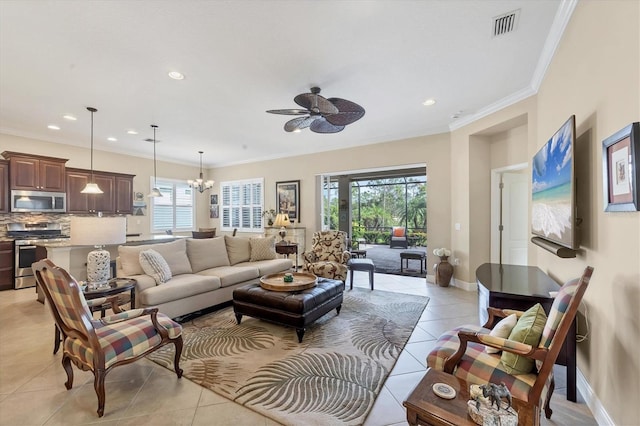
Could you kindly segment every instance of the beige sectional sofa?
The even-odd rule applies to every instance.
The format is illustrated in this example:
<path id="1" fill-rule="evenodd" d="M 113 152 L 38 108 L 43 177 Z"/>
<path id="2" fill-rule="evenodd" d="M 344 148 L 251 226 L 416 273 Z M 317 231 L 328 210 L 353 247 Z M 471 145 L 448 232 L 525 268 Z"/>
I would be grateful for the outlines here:
<path id="1" fill-rule="evenodd" d="M 209 239 L 179 239 L 171 242 L 133 246 L 118 246 L 117 277 L 136 278 L 136 307 L 159 306 L 159 311 L 173 318 L 177 317 L 232 300 L 233 289 L 243 285 L 258 282 L 261 276 L 288 270 L 294 265 L 290 259 L 277 258 L 273 245 L 275 238 L 247 238 L 223 236 Z M 144 268 L 149 272 L 149 265 L 140 262 L 140 252 L 151 250 L 160 254 L 170 269 L 170 280 L 157 282 L 154 274 L 146 274 Z"/>

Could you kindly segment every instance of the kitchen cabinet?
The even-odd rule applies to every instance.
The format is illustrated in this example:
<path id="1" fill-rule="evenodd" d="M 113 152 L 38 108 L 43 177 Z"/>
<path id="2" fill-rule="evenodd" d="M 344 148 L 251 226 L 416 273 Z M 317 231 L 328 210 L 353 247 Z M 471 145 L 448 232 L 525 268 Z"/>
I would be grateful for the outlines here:
<path id="1" fill-rule="evenodd" d="M 0 241 L 0 290 L 14 289 L 14 281 L 13 283 L 14 275 L 14 245 L 13 241 Z"/>
<path id="2" fill-rule="evenodd" d="M 9 204 L 9 162 L 6 160 L 0 160 L 0 213 L 7 213 L 10 211 Z"/>
<path id="3" fill-rule="evenodd" d="M 81 191 L 91 180 L 91 171 L 83 169 L 67 168 L 66 173 L 67 197 L 67 213 L 93 213 L 128 214 L 132 213 L 133 181 L 134 175 L 130 175 L 98 171 L 94 171 L 93 176 L 93 180 L 103 192 L 103 194 L 82 194 Z"/>
<path id="4" fill-rule="evenodd" d="M 9 181 L 10 189 L 17 190 L 28 190 L 58 192 L 65 192 L 65 165 L 68 160 L 64 159 L 4 151 L 1 156 L 9 160 Z"/>

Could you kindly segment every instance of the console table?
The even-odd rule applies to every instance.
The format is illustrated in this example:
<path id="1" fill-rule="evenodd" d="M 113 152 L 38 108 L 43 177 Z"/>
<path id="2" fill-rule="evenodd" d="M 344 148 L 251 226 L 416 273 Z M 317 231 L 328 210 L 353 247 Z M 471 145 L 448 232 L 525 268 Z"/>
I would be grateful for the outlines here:
<path id="1" fill-rule="evenodd" d="M 479 266 L 476 271 L 476 276 L 478 287 L 478 296 L 480 325 L 485 324 L 488 318 L 487 306 L 505 309 L 513 309 L 525 311 L 537 303 L 541 304 L 548 315 L 554 298 L 550 296 L 550 292 L 557 292 L 560 287 L 555 281 L 537 267 L 531 266 L 511 265 L 486 263 Z M 567 366 L 567 399 L 576 403 L 577 390 L 576 385 L 576 324 L 574 320 L 568 332 L 567 336 L 555 364 Z"/>

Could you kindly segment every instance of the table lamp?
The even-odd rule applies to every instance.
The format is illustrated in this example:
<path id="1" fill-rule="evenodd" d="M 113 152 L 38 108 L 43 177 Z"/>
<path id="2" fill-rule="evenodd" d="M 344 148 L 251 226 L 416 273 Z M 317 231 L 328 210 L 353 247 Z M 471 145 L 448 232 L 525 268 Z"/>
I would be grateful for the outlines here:
<path id="1" fill-rule="evenodd" d="M 290 224 L 288 214 L 284 213 L 277 213 L 273 226 L 276 227 L 280 226 L 279 234 L 282 240 L 277 244 L 286 244 L 286 241 L 284 239 L 286 235 L 286 229 Z"/>
<path id="2" fill-rule="evenodd" d="M 72 246 L 93 246 L 97 249 L 88 253 L 87 260 L 87 280 L 89 285 L 93 287 L 98 287 L 107 283 L 110 277 L 110 255 L 109 251 L 103 249 L 105 245 L 123 244 L 126 240 L 126 217 L 78 217 L 72 216 L 70 224 L 70 242 Z"/>

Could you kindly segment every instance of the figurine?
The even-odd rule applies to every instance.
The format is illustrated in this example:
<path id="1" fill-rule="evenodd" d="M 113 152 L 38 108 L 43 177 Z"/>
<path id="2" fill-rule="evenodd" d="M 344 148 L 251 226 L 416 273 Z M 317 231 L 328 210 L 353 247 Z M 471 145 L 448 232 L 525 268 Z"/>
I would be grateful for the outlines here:
<path id="1" fill-rule="evenodd" d="M 493 383 L 487 383 L 489 384 L 479 386 L 481 387 L 483 396 L 487 398 L 488 396 L 490 403 L 491 408 L 495 402 L 498 411 L 500 410 L 501 398 L 506 398 L 508 402 L 507 410 L 511 407 L 512 399 L 511 395 L 508 389 L 504 383 L 497 385 Z M 479 409 L 480 405 L 480 401 L 476 398 L 476 408 Z"/>

